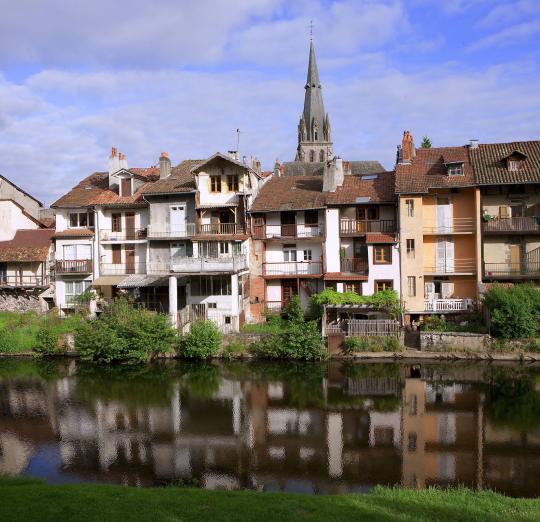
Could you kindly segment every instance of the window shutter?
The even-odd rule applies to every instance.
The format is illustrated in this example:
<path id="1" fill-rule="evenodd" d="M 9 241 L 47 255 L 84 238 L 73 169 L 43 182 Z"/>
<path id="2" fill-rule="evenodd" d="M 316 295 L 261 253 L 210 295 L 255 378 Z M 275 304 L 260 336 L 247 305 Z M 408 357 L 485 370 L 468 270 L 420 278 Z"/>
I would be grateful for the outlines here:
<path id="1" fill-rule="evenodd" d="M 442 282 L 441 285 L 441 298 L 446 299 L 450 298 L 453 292 L 453 283 L 449 282 Z"/>
<path id="2" fill-rule="evenodd" d="M 432 282 L 426 282 L 425 285 L 425 294 L 428 299 L 432 299 L 434 297 L 435 287 L 434 283 Z"/>
<path id="3" fill-rule="evenodd" d="M 508 218 L 509 216 L 509 210 L 508 206 L 500 206 L 499 209 L 499 217 L 502 218 Z"/>

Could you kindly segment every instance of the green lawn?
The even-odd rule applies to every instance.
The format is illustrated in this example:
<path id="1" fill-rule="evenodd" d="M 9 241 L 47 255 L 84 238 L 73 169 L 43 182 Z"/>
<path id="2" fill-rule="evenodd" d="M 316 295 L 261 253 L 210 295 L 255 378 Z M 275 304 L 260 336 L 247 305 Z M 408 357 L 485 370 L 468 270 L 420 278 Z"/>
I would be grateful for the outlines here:
<path id="1" fill-rule="evenodd" d="M 42 327 L 47 327 L 59 334 L 73 332 L 76 326 L 81 320 L 80 315 L 73 315 L 61 320 L 57 315 L 50 314 L 46 315 L 40 315 L 34 312 L 21 313 L 13 312 L 0 312 L 0 352 L 5 353 L 13 353 L 30 352 L 36 345 L 36 338 L 38 330 Z"/>
<path id="2" fill-rule="evenodd" d="M 540 520 L 540 500 L 512 499 L 490 492 L 477 493 L 464 489 L 447 491 L 433 490 L 420 491 L 377 488 L 367 495 L 313 496 L 277 493 L 237 492 L 218 492 L 170 487 L 142 489 L 108 485 L 75 485 L 51 486 L 32 479 L 2 479 L 0 483 L 0 520 L 13 521 L 103 521 L 115 520 L 136 521 L 140 520 L 165 521 L 281 521 L 306 520 L 337 521 L 367 520 L 372 521 L 400 520 L 407 521 L 495 521 Z"/>

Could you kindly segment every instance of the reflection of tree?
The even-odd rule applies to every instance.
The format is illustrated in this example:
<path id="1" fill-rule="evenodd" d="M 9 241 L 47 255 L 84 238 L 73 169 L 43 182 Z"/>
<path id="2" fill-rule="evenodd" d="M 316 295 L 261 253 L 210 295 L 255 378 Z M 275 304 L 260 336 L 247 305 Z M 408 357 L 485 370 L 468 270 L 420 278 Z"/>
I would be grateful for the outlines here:
<path id="1" fill-rule="evenodd" d="M 85 365 L 81 364 L 78 371 L 74 393 L 75 398 L 89 404 L 94 404 L 97 399 L 106 402 L 117 401 L 126 406 L 159 406 L 169 404 L 173 393 L 173 372 L 165 368 L 152 365 L 107 366 Z"/>
<path id="2" fill-rule="evenodd" d="M 56 380 L 66 373 L 67 363 L 54 360 L 40 359 L 29 359 L 5 358 L 0 360 L 0 378 L 14 379 L 25 378 L 38 378 L 48 382 Z"/>
<path id="3" fill-rule="evenodd" d="M 540 427 L 540 392 L 535 388 L 537 376 L 525 370 L 519 370 L 512 372 L 508 369 L 496 369 L 493 374 L 487 400 L 487 414 L 493 424 L 505 426 L 524 431 Z"/>
<path id="4" fill-rule="evenodd" d="M 183 377 L 182 381 L 190 395 L 202 399 L 211 399 L 218 391 L 222 378 L 220 374 L 219 368 L 211 363 L 205 362 L 185 362 L 180 367 L 180 371 Z"/>

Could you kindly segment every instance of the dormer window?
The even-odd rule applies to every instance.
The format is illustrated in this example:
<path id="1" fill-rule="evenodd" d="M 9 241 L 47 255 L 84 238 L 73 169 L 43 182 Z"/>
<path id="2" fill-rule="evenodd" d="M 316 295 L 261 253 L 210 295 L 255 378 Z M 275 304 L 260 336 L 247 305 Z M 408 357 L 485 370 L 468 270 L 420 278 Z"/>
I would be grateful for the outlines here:
<path id="1" fill-rule="evenodd" d="M 515 149 L 512 153 L 507 156 L 502 160 L 503 164 L 506 163 L 506 167 L 509 172 L 516 172 L 521 170 L 522 164 L 527 158 L 525 154 Z"/>
<path id="2" fill-rule="evenodd" d="M 520 170 L 521 166 L 521 160 L 517 159 L 509 159 L 507 163 L 508 165 L 508 170 L 512 172 L 516 172 Z"/>
<path id="3" fill-rule="evenodd" d="M 463 176 L 464 174 L 464 164 L 461 162 L 457 162 L 453 163 L 448 163 L 446 164 L 448 177 L 449 176 Z"/>
<path id="4" fill-rule="evenodd" d="M 132 195 L 132 182 L 131 178 L 121 178 L 120 181 L 120 196 L 123 197 L 128 197 Z"/>

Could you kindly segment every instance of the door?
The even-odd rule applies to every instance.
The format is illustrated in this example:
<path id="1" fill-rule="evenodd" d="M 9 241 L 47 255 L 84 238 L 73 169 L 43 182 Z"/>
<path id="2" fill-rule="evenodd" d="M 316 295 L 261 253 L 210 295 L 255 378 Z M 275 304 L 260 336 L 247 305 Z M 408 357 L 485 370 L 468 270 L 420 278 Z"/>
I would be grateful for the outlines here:
<path id="1" fill-rule="evenodd" d="M 452 210 L 449 197 L 437 197 L 436 213 L 437 225 L 437 230 L 441 232 L 450 231 L 452 230 Z"/>
<path id="2" fill-rule="evenodd" d="M 184 205 L 176 205 L 170 207 L 170 228 L 171 234 L 181 236 L 185 235 L 186 227 L 186 209 Z"/>
<path id="3" fill-rule="evenodd" d="M 521 253 L 521 244 L 509 244 L 510 264 L 510 272 L 516 273 L 520 271 Z"/>
<path id="4" fill-rule="evenodd" d="M 441 273 L 449 273 L 454 272 L 454 244 L 452 238 L 437 238 L 436 261 L 436 272 Z"/>
<path id="5" fill-rule="evenodd" d="M 180 243 L 172 243 L 171 246 L 171 261 L 173 261 L 173 263 L 175 259 L 183 258 L 187 257 L 187 249 L 185 241 Z"/>
<path id="6" fill-rule="evenodd" d="M 136 239 L 135 234 L 135 213 L 133 212 L 126 212 L 125 216 L 126 232 L 126 239 L 131 240 Z"/>
<path id="7" fill-rule="evenodd" d="M 282 306 L 285 307 L 289 304 L 291 299 L 294 295 L 298 295 L 298 286 L 296 280 L 283 280 L 282 283 Z"/>
<path id="8" fill-rule="evenodd" d="M 0 283 L 5 283 L 7 280 L 7 263 L 2 262 L 1 264 L 0 262 Z"/>
<path id="9" fill-rule="evenodd" d="M 112 264 L 121 264 L 121 245 L 115 245 L 112 245 Z"/>
<path id="10" fill-rule="evenodd" d="M 126 265 L 126 274 L 135 274 L 136 272 L 135 257 L 135 249 L 134 245 L 126 245 L 125 247 Z"/>
<path id="11" fill-rule="evenodd" d="M 234 216 L 231 211 L 227 210 L 228 211 L 223 211 L 219 212 L 219 234 L 232 234 L 236 233 L 234 223 Z"/>
<path id="12" fill-rule="evenodd" d="M 296 234 L 296 213 L 292 211 L 285 211 L 281 213 L 281 233 L 282 237 L 294 237 Z"/>

